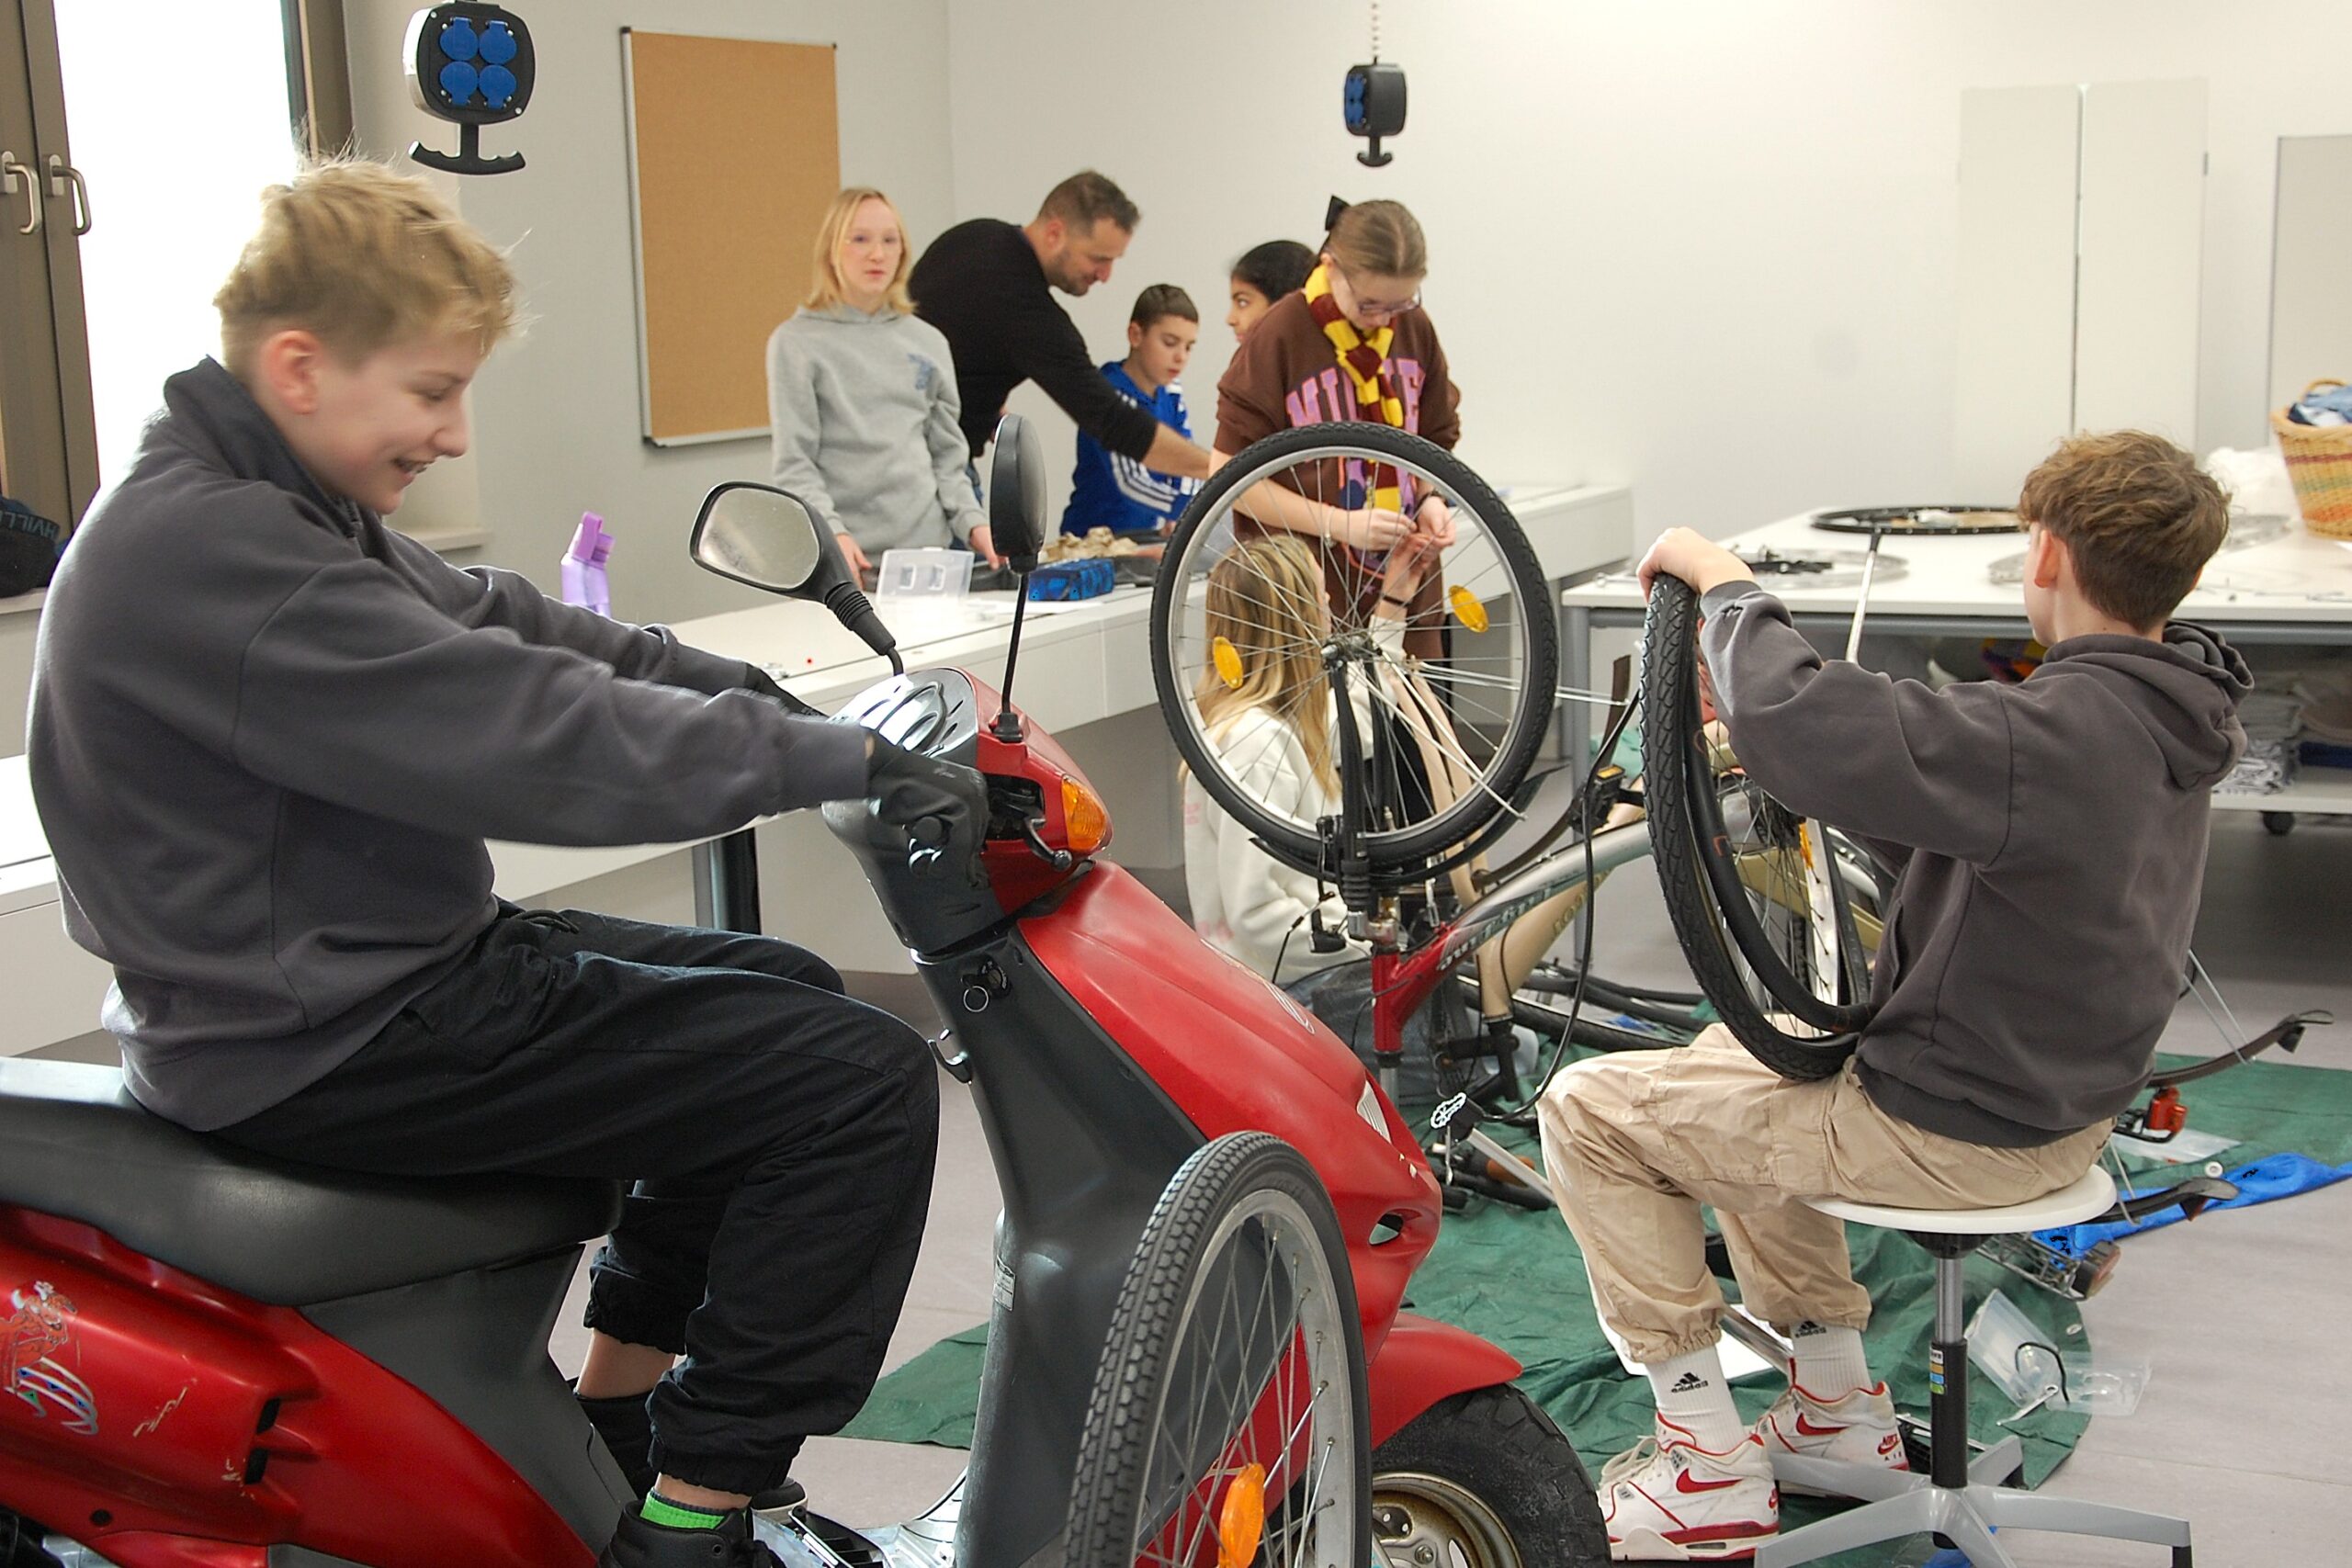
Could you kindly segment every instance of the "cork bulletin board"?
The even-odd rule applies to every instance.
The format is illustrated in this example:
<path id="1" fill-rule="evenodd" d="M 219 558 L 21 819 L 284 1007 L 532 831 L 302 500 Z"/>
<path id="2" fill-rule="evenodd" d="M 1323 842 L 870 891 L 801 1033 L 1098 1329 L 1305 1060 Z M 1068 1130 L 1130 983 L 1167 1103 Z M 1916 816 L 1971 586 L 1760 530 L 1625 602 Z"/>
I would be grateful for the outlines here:
<path id="1" fill-rule="evenodd" d="M 834 47 L 622 30 L 622 44 L 638 307 L 642 434 L 650 443 L 667 446 L 763 436 L 768 431 L 764 351 L 769 335 L 807 294 L 811 247 L 825 209 L 841 187 Z"/>

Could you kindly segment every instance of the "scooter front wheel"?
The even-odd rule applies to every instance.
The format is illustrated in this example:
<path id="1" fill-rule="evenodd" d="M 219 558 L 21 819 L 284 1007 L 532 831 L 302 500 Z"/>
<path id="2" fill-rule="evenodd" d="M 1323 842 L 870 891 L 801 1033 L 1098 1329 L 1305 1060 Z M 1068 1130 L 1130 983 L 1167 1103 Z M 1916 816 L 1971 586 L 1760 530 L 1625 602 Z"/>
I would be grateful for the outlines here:
<path id="1" fill-rule="evenodd" d="M 1445 1564 L 1449 1568 L 1582 1568 L 1609 1562 L 1608 1543 L 1595 1489 L 1574 1448 L 1538 1405 L 1513 1386 L 1471 1390 L 1437 1404 L 1389 1438 L 1374 1455 L 1371 1490 L 1374 1535 L 1389 1562 Z"/>
<path id="2" fill-rule="evenodd" d="M 1370 1560 L 1368 1420 L 1361 1329 L 1342 1239 L 1325 1188 L 1302 1156 L 1272 1134 L 1244 1132 L 1217 1139 L 1187 1159 L 1163 1192 L 1131 1261 L 1096 1371 L 1080 1442 L 1064 1561 L 1072 1568 L 1195 1568 L 1223 1561 L 1266 1568 L 1360 1568 Z"/>

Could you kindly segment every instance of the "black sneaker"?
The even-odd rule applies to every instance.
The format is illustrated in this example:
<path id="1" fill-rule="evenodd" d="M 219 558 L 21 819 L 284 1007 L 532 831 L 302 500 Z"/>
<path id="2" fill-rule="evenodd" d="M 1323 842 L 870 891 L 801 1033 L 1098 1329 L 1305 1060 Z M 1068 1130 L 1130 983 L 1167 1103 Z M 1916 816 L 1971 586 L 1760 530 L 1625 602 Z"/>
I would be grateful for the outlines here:
<path id="1" fill-rule="evenodd" d="M 599 1568 L 784 1568 L 776 1555 L 753 1537 L 751 1515 L 740 1509 L 726 1516 L 716 1528 L 702 1529 L 680 1529 L 653 1523 L 633 1510 L 623 1515 L 613 1539 L 599 1557 Z"/>

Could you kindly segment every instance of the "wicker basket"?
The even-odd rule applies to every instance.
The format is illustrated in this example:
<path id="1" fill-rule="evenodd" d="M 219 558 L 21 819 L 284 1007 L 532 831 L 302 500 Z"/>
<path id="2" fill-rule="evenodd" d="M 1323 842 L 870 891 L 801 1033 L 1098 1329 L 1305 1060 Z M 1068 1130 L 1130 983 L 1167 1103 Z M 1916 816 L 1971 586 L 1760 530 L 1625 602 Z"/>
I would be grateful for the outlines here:
<path id="1" fill-rule="evenodd" d="M 2272 412 L 2271 420 L 2304 522 L 2312 534 L 2337 539 L 2352 539 L 2352 425 L 2315 426 L 2295 423 L 2281 410 Z M 2310 384 L 2303 396 L 2323 389 L 2345 385 L 2336 379 L 2320 379 Z"/>

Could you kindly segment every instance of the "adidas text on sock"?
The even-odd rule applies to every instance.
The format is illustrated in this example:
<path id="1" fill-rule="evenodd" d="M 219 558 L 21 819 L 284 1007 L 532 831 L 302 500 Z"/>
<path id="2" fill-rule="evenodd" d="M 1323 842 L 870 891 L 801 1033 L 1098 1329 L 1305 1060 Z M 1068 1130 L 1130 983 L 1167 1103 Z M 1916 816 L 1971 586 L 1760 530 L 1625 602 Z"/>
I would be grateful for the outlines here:
<path id="1" fill-rule="evenodd" d="M 1736 1410 L 1715 1348 L 1711 1345 L 1698 1351 L 1649 1364 L 1645 1369 L 1653 1387 L 1659 1416 L 1688 1430 L 1700 1449 L 1712 1452 L 1728 1452 L 1747 1432 Z"/>
<path id="2" fill-rule="evenodd" d="M 1874 1384 L 1864 1354 L 1861 1335 L 1854 1328 L 1826 1325 L 1807 1320 L 1793 1326 L 1791 1335 L 1792 1359 L 1792 1380 L 1804 1393 L 1822 1403 L 1835 1402 L 1850 1392 Z"/>

